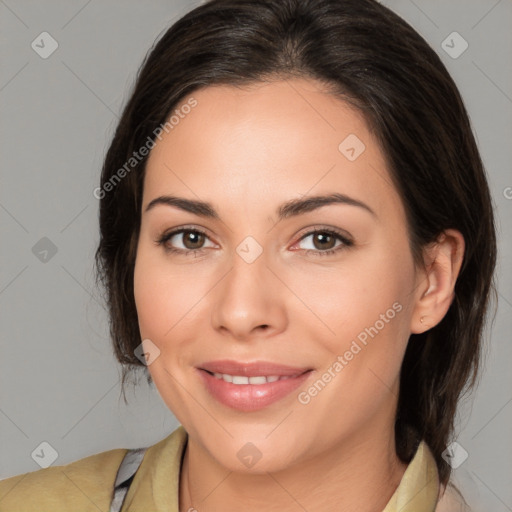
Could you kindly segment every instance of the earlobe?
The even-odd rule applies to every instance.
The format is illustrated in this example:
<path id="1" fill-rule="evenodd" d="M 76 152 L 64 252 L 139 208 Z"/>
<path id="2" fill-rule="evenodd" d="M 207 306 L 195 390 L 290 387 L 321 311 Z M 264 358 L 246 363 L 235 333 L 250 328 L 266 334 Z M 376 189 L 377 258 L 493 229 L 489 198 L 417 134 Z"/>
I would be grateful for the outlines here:
<path id="1" fill-rule="evenodd" d="M 421 272 L 415 307 L 411 320 L 411 333 L 418 334 L 426 331 L 438 324 L 446 314 L 454 298 L 455 284 L 461 268 L 465 249 L 464 238 L 460 232 L 452 228 L 443 232 L 434 243 L 424 248 L 424 257 L 425 265 Z"/>

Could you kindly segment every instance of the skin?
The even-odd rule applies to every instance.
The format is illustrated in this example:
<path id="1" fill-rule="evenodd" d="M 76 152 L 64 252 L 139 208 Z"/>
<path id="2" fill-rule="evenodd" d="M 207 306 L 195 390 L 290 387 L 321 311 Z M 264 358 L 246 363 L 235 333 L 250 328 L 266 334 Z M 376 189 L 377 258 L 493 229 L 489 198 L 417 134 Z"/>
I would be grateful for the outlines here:
<path id="1" fill-rule="evenodd" d="M 383 509 L 400 482 L 406 467 L 395 454 L 394 429 L 400 367 L 410 334 L 425 331 L 441 320 L 453 299 L 453 290 L 465 244 L 459 232 L 450 230 L 425 251 L 425 267 L 416 267 L 411 253 L 402 201 L 392 184 L 383 154 L 361 114 L 330 94 L 317 81 L 294 79 L 237 88 L 230 86 L 207 87 L 193 93 L 198 105 L 151 149 L 144 182 L 143 209 L 134 278 L 136 303 L 141 335 L 159 348 L 161 354 L 147 367 L 162 398 L 189 434 L 180 477 L 180 510 L 215 511 L 374 511 Z M 315 369 L 300 389 L 261 411 L 239 412 L 214 401 L 197 376 L 195 366 L 216 359 L 261 360 Z M 308 390 L 366 328 L 372 326 L 397 302 L 402 308 L 307 405 L 299 402 L 298 392 Z M 349 204 L 331 204 L 301 215 L 277 221 L 276 209 L 288 200 L 338 192 L 365 203 L 374 213 Z M 156 243 L 162 233 L 184 226 L 207 231 L 202 254 L 172 254 Z M 151 200 L 165 194 L 211 202 L 222 220 L 201 217 L 164 204 L 145 211 Z M 352 237 L 354 244 L 330 255 L 317 254 L 342 243 L 336 238 L 327 245 L 310 233 L 313 228 L 334 228 Z M 253 237 L 264 252 L 249 265 L 235 250 L 247 236 Z M 337 147 L 351 133 L 365 144 L 365 150 L 352 162 Z M 263 455 L 252 468 L 244 467 L 236 453 L 250 441 Z M 166 245 L 184 250 L 202 246 L 197 240 L 178 233 Z"/>

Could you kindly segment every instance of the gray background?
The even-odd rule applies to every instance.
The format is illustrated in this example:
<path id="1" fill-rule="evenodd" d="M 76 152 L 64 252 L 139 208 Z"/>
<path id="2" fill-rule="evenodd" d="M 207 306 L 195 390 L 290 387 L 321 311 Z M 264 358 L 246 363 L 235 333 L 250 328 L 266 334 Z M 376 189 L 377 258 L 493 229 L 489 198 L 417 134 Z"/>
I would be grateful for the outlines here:
<path id="1" fill-rule="evenodd" d="M 129 407 L 120 398 L 120 370 L 109 345 L 107 318 L 93 280 L 93 256 L 98 240 L 98 202 L 91 193 L 98 184 L 102 160 L 142 59 L 157 37 L 180 16 L 199 3 L 173 0 L 148 2 L 124 1 L 70 1 L 0 0 L 0 45 L 2 61 L 0 80 L 0 135 L 2 170 L 0 197 L 1 248 L 0 301 L 2 356 L 0 360 L 0 479 L 40 468 L 31 455 L 44 440 L 59 454 L 53 465 L 65 464 L 94 453 L 120 447 L 135 447 L 153 444 L 169 434 L 178 424 L 157 393 L 142 380 L 136 392 L 128 391 Z M 512 309 L 511 260 L 512 176 L 510 168 L 512 148 L 512 0 L 459 0 L 448 3 L 440 0 L 388 0 L 383 2 L 407 20 L 438 52 L 457 83 L 469 111 L 495 200 L 500 242 L 498 312 L 492 328 L 488 330 L 489 346 L 480 387 L 460 409 L 458 442 L 470 455 L 454 474 L 474 505 L 488 511 L 503 512 L 512 510 L 512 373 L 509 369 L 512 360 L 511 327 Z M 43 60 L 30 45 L 43 31 L 49 32 L 60 46 L 52 55 Z M 467 50 L 455 59 L 446 54 L 441 43 L 455 30 L 470 44 Z M 56 254 L 39 252 L 50 245 L 46 236 L 56 248 Z"/>

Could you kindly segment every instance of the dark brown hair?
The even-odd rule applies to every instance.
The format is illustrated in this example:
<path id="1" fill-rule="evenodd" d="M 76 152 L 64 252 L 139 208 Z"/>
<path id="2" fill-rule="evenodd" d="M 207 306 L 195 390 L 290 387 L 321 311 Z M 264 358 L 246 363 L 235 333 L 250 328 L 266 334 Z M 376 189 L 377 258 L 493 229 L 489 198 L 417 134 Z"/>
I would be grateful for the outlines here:
<path id="1" fill-rule="evenodd" d="M 496 243 L 492 204 L 483 166 L 464 104 L 455 84 L 437 54 L 411 26 L 376 0 L 212 0 L 192 10 L 168 29 L 146 56 L 105 158 L 101 179 L 102 190 L 141 146 L 154 139 L 157 128 L 164 124 L 180 101 L 199 88 L 215 84 L 239 85 L 295 77 L 313 78 L 327 85 L 334 95 L 353 104 L 363 113 L 387 160 L 389 171 L 406 209 L 411 248 L 416 262 L 421 263 L 422 247 L 435 240 L 444 229 L 453 228 L 461 231 L 466 243 L 465 257 L 455 289 L 455 298 L 445 318 L 428 332 L 410 337 L 402 367 L 395 429 L 397 454 L 405 463 L 410 461 L 421 438 L 427 442 L 436 459 L 441 481 L 447 483 L 451 471 L 441 455 L 451 439 L 458 400 L 476 384 L 486 313 L 492 290 L 496 253 Z M 100 194 L 100 242 L 96 253 L 97 279 L 105 288 L 110 317 L 110 330 L 115 353 L 123 369 L 123 394 L 126 377 L 132 369 L 143 366 L 149 383 L 152 378 L 133 351 L 141 342 L 134 297 L 133 276 L 139 230 L 146 156 L 109 191 Z"/>

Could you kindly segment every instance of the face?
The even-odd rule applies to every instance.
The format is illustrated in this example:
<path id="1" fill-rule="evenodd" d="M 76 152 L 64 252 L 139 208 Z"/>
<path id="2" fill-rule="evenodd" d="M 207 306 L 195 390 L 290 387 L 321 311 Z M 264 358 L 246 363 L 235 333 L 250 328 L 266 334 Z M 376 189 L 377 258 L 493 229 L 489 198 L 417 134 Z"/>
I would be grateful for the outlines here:
<path id="1" fill-rule="evenodd" d="M 162 398 L 189 434 L 189 440 L 220 465 L 235 471 L 276 471 L 328 453 L 346 452 L 392 436 L 401 362 L 411 330 L 417 276 L 409 245 L 404 207 L 387 170 L 383 154 L 360 113 L 328 93 L 315 81 L 295 79 L 240 88 L 220 86 L 202 88 L 181 103 L 195 106 L 180 110 L 179 121 L 160 137 L 149 156 L 144 183 L 143 209 L 134 276 L 135 298 L 142 341 L 153 359 L 148 368 Z M 252 466 L 246 454 L 260 459 Z"/>

